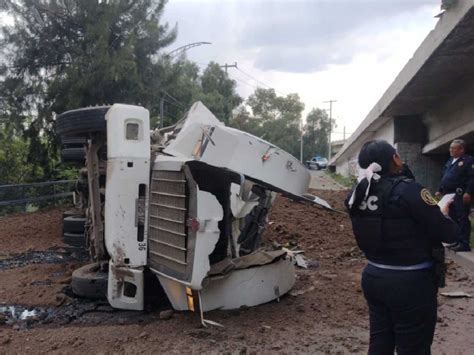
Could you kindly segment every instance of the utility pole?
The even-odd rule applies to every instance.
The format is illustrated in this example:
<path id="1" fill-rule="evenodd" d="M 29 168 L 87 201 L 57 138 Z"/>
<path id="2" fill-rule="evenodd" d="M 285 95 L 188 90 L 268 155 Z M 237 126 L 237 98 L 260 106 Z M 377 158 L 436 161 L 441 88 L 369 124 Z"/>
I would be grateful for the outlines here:
<path id="1" fill-rule="evenodd" d="M 329 110 L 330 126 L 328 136 L 328 160 L 330 160 L 331 156 L 331 141 L 332 123 L 332 104 L 338 101 L 336 100 L 329 100 L 327 101 L 322 102 L 325 103 L 329 103 L 330 107 L 329 106 Z"/>
<path id="2" fill-rule="evenodd" d="M 164 118 L 164 105 L 165 97 L 163 93 L 162 94 L 160 101 L 160 129 L 163 128 Z"/>
<path id="3" fill-rule="evenodd" d="M 229 68 L 236 68 L 237 70 L 237 62 L 233 62 L 235 63 L 232 65 L 227 64 L 227 63 L 223 65 L 219 65 L 219 67 L 224 68 L 225 68 L 225 73 L 227 74 L 228 67 Z M 225 103 L 227 112 L 224 113 L 229 117 L 226 117 L 227 123 L 230 119 L 231 113 L 229 107 L 229 102 L 227 102 Z"/>
<path id="4" fill-rule="evenodd" d="M 230 65 L 226 63 L 227 64 L 221 65 L 220 66 L 221 68 L 225 68 L 225 72 L 227 73 L 227 69 L 230 68 L 237 68 L 237 62 L 236 62 L 232 65 Z"/>
<path id="5" fill-rule="evenodd" d="M 301 133 L 300 138 L 301 142 L 300 143 L 300 160 L 303 165 L 303 140 L 304 138 L 303 127 L 304 129 L 303 124 L 302 118 L 300 121 L 300 129 Z"/>

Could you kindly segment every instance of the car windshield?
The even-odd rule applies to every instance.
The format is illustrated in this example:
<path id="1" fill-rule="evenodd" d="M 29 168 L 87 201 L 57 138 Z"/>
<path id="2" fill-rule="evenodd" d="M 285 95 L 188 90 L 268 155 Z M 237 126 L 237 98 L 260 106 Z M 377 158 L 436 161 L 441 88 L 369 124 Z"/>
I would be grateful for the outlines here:
<path id="1" fill-rule="evenodd" d="M 319 162 L 326 163 L 328 162 L 327 158 L 317 158 L 318 163 Z"/>

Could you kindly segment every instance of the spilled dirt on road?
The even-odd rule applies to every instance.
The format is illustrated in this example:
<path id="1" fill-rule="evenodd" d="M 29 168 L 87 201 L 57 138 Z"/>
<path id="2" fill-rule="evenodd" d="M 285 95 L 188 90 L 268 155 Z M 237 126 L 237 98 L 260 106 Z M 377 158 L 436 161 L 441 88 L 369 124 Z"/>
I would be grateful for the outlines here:
<path id="1" fill-rule="evenodd" d="M 62 210 L 54 209 L 28 214 L 20 214 L 3 218 L 0 229 L 0 241 L 5 247 L 2 251 L 0 271 L 0 345 L 3 353 L 83 353 L 87 352 L 100 353 L 147 352 L 170 353 L 212 352 L 227 353 L 366 353 L 368 341 L 368 319 L 366 306 L 360 287 L 360 273 L 365 264 L 365 259 L 355 245 L 349 220 L 345 214 L 334 213 L 278 197 L 272 210 L 263 243 L 269 248 L 282 246 L 294 250 L 302 250 L 310 265 L 308 269 L 297 269 L 297 280 L 294 289 L 277 302 L 231 311 L 213 311 L 205 314 L 205 318 L 221 323 L 224 327 L 202 328 L 198 314 L 187 312 L 177 312 L 163 316 L 170 305 L 165 301 L 149 305 L 144 312 L 123 311 L 112 309 L 105 300 L 92 301 L 78 298 L 71 294 L 69 283 L 72 271 L 87 262 L 82 255 L 66 248 L 61 239 Z M 471 319 L 460 319 L 466 324 L 472 324 L 472 307 L 461 302 L 464 313 L 451 300 L 441 300 L 440 335 L 434 347 L 442 354 L 457 327 L 451 325 L 466 313 Z M 336 208 L 343 210 L 344 191 L 313 191 Z M 472 280 L 454 265 L 450 265 L 451 284 L 473 287 Z"/>

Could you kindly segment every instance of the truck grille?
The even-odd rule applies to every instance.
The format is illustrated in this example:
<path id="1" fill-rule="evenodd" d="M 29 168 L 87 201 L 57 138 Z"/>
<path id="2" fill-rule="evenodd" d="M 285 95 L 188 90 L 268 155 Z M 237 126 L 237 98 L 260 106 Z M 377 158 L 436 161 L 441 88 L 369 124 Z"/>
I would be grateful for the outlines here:
<path id="1" fill-rule="evenodd" d="M 169 269 L 175 273 L 184 274 L 186 270 L 187 262 L 187 230 L 186 226 L 187 210 L 186 181 L 184 172 L 168 171 L 152 171 L 151 192 L 149 214 L 149 230 L 148 234 L 149 248 L 149 266 L 158 270 Z"/>

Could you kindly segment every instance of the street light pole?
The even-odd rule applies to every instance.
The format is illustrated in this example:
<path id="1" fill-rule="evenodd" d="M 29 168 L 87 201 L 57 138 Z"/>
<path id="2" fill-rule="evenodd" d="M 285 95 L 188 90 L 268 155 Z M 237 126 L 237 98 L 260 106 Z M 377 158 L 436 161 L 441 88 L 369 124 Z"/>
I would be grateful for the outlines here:
<path id="1" fill-rule="evenodd" d="M 171 57 L 181 52 L 184 52 L 192 48 L 203 45 L 209 45 L 213 43 L 209 42 L 193 42 L 195 43 L 190 43 L 177 48 L 167 53 L 167 56 Z"/>
<path id="2" fill-rule="evenodd" d="M 176 55 L 180 53 L 182 53 L 188 50 L 189 49 L 203 45 L 209 45 L 213 43 L 209 42 L 206 42 L 202 41 L 200 42 L 196 42 L 187 44 L 177 48 L 173 50 L 166 54 L 164 55 L 170 58 L 172 58 Z M 165 96 L 163 92 L 160 101 L 160 128 L 163 128 L 164 118 L 164 110 Z"/>

